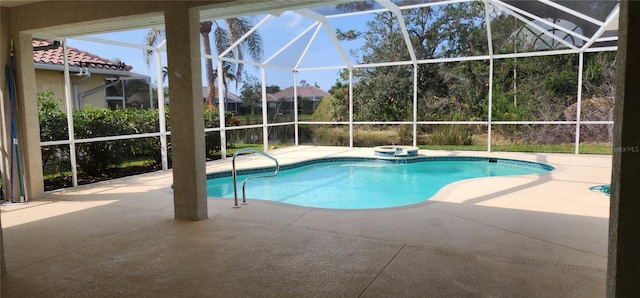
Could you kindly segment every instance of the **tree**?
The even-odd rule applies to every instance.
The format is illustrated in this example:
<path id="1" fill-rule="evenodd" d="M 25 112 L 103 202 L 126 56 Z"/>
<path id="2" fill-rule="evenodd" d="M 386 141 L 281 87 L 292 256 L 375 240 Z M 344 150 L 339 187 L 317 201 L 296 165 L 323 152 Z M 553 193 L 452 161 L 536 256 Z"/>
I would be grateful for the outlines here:
<path id="1" fill-rule="evenodd" d="M 203 49 L 206 55 L 211 55 L 211 48 L 210 33 L 213 31 L 216 50 L 219 54 L 227 49 L 253 28 L 248 19 L 244 18 L 230 18 L 224 20 L 224 26 L 216 21 L 205 21 L 200 23 L 200 32 L 203 43 Z M 262 37 L 258 32 L 254 32 L 245 39 L 231 51 L 226 56 L 240 60 L 244 60 L 244 51 L 248 51 L 251 58 L 256 61 L 262 59 L 263 48 Z M 213 70 L 213 63 L 211 59 L 206 59 L 205 69 L 208 91 L 206 102 L 211 108 L 215 103 L 215 96 L 216 92 L 215 81 L 217 78 L 217 70 Z M 242 80 L 243 65 L 229 62 L 222 62 L 225 90 L 229 80 L 236 81 L 236 89 L 238 81 Z M 156 29 L 151 29 L 145 37 L 145 45 L 155 46 L 164 36 L 164 31 Z M 144 53 L 145 61 L 149 66 L 151 57 L 152 51 L 146 50 Z"/>
<path id="2" fill-rule="evenodd" d="M 354 106 L 355 120 L 384 121 L 404 120 L 406 116 L 405 110 L 406 104 L 411 98 L 412 66 L 389 66 L 387 67 L 373 67 L 356 69 L 353 73 L 355 83 L 353 87 L 354 91 Z M 346 35 L 337 34 L 343 39 L 349 39 L 356 36 L 364 36 L 365 42 L 360 50 L 361 56 L 357 58 L 363 63 L 373 63 L 383 61 L 405 61 L 409 59 L 408 51 L 403 41 L 395 16 L 391 12 L 376 13 L 375 20 L 367 23 L 368 30 L 364 32 L 351 32 Z"/>
<path id="3" fill-rule="evenodd" d="M 586 53 L 584 57 L 583 87 L 581 115 L 581 120 L 600 121 L 609 121 L 613 120 L 613 114 L 615 98 L 616 75 L 615 70 L 616 52 L 597 52 L 595 53 Z M 581 141 L 592 142 L 611 142 L 613 134 L 613 129 L 611 125 L 586 125 L 581 128 Z M 577 114 L 577 102 L 564 113 L 572 116 Z M 567 120 L 574 120 L 573 118 L 567 117 Z"/>
<path id="4" fill-rule="evenodd" d="M 484 8 L 482 3 L 473 2 L 448 5 L 407 9 L 403 13 L 412 47 L 418 59 L 444 58 L 488 54 L 484 18 Z M 354 70 L 354 107 L 356 120 L 393 121 L 412 119 L 414 65 L 400 65 L 394 66 L 359 68 Z M 434 99 L 451 97 L 451 101 L 472 100 L 477 101 L 486 100 L 486 91 L 474 89 L 468 90 L 464 88 L 475 82 L 480 83 L 479 77 L 484 73 L 472 64 L 467 64 L 466 69 L 448 64 L 430 64 L 418 64 L 417 95 L 423 109 L 428 108 L 427 102 Z M 375 14 L 375 19 L 367 23 L 367 30 L 362 32 L 351 30 L 344 32 L 339 30 L 336 34 L 339 39 L 351 40 L 357 38 L 366 40 L 356 58 L 362 63 L 377 63 L 387 61 L 410 61 L 410 56 L 396 17 L 391 11 Z M 428 111 L 423 111 L 420 115 L 429 115 Z M 461 103 L 460 107 L 466 106 Z"/>
<path id="5" fill-rule="evenodd" d="M 206 96 L 205 105 L 211 109 L 215 106 L 215 76 L 213 68 L 213 63 L 212 59 L 205 59 L 205 70 L 207 85 L 207 91 L 208 91 Z M 211 44 L 209 36 L 212 28 L 212 21 L 205 21 L 200 23 L 200 32 L 202 39 L 204 54 L 211 57 Z M 223 99 L 220 100 L 223 101 Z"/>
<path id="6" fill-rule="evenodd" d="M 241 96 L 244 105 L 250 107 L 251 111 L 251 115 L 254 115 L 255 107 L 258 106 L 262 98 L 261 93 L 261 84 L 255 76 L 245 73 L 245 77 L 241 91 Z"/>
<path id="7" fill-rule="evenodd" d="M 328 92 L 332 95 L 331 96 L 323 98 L 314 112 L 313 111 L 312 120 L 317 121 L 344 121 L 348 119 L 349 103 L 349 85 L 337 80 Z"/>
<path id="8" fill-rule="evenodd" d="M 165 32 L 164 30 L 157 29 L 153 29 L 149 30 L 145 36 L 144 40 L 144 44 L 147 45 L 152 46 L 156 46 L 163 38 L 164 40 Z M 151 58 L 153 54 L 152 50 L 147 49 L 143 51 L 143 55 L 145 60 L 145 63 L 149 66 L 151 63 Z"/>
<path id="9" fill-rule="evenodd" d="M 271 94 L 279 92 L 281 89 L 281 87 L 276 85 L 270 85 L 266 87 L 266 92 L 269 94 Z"/>
<path id="10" fill-rule="evenodd" d="M 162 69 L 162 82 L 164 83 L 167 79 L 169 72 L 168 73 L 168 68 L 167 66 L 163 66 Z"/>

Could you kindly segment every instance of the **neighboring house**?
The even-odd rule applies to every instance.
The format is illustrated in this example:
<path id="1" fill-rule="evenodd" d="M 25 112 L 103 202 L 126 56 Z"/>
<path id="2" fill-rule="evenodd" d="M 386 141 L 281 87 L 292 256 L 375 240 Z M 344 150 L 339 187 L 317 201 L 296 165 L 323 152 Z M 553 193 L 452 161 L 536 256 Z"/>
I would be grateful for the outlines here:
<path id="1" fill-rule="evenodd" d="M 225 107 L 225 111 L 231 113 L 238 114 L 240 108 L 244 101 L 237 95 L 227 91 L 225 91 L 224 99 Z M 204 103 L 206 99 L 206 95 L 208 94 L 208 89 L 206 86 L 202 86 L 203 102 Z M 216 104 L 220 105 L 220 100 L 217 92 L 215 98 Z"/>
<path id="2" fill-rule="evenodd" d="M 70 88 L 73 107 L 77 109 L 89 106 L 99 108 L 109 107 L 113 108 L 132 107 L 148 107 L 152 104 L 151 97 L 150 81 L 149 77 L 131 72 L 132 67 L 123 63 L 110 60 L 72 47 L 68 47 L 68 57 L 71 82 Z M 52 90 L 55 98 L 64 98 L 64 64 L 63 48 L 61 44 L 42 40 L 34 40 L 32 44 L 34 48 L 33 55 L 35 67 L 36 85 L 37 91 Z M 67 105 L 63 101 L 63 108 Z"/>
<path id="3" fill-rule="evenodd" d="M 302 86 L 297 86 L 298 110 L 303 113 L 312 113 L 324 97 L 331 96 L 328 92 L 322 90 L 315 86 L 306 85 Z M 274 108 L 280 112 L 293 110 L 294 94 L 294 87 L 292 86 L 272 94 L 272 97 L 267 99 L 270 107 Z"/>
<path id="4" fill-rule="evenodd" d="M 240 106 L 243 104 L 243 100 L 238 96 L 234 94 L 227 91 L 225 91 L 224 104 L 225 102 L 225 111 L 230 112 L 236 114 L 238 114 Z M 216 102 L 220 103 L 219 97 L 216 97 Z"/>

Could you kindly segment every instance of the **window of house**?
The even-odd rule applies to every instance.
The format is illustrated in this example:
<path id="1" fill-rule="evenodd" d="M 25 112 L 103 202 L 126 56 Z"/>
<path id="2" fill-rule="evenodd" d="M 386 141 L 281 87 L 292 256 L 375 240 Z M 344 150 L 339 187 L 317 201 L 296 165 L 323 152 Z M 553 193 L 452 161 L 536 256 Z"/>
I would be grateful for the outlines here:
<path id="1" fill-rule="evenodd" d="M 106 89 L 105 90 L 105 99 L 107 106 L 112 109 L 126 108 L 125 93 L 124 85 L 122 80 L 117 81 L 109 79 L 105 80 Z"/>
<path id="2" fill-rule="evenodd" d="M 152 94 L 149 81 L 148 79 L 126 78 L 122 78 L 117 81 L 114 79 L 106 79 L 104 84 L 108 86 L 105 90 L 105 98 L 106 104 L 110 109 L 133 108 L 147 108 L 151 107 L 151 102 Z"/>

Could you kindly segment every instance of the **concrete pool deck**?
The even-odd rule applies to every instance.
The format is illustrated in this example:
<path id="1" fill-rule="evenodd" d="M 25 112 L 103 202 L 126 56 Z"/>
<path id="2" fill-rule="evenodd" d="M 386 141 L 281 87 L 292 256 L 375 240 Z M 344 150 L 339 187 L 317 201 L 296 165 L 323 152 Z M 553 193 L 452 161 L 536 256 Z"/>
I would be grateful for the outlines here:
<path id="1" fill-rule="evenodd" d="M 171 171 L 146 174 L 54 192 L 26 205 L 1 206 L 4 242 L 8 274 L 1 279 L 2 297 L 364 297 L 601 297 L 605 296 L 609 198 L 602 193 L 590 191 L 588 187 L 609 183 L 611 178 L 611 156 L 561 154 L 441 151 L 419 150 L 422 156 L 486 156 L 520 159 L 550 164 L 557 168 L 549 174 L 471 179 L 448 185 L 429 201 L 412 206 L 373 210 L 333 210 L 298 207 L 251 199 L 249 205 L 234 210 L 232 199 L 208 199 L 209 219 L 197 222 L 173 220 L 172 181 Z M 276 149 L 268 152 L 284 164 L 312 158 L 344 156 L 373 156 L 373 148 L 355 148 L 301 146 Z M 238 157 L 238 168 L 269 166 L 269 161 L 256 155 Z M 230 170 L 231 160 L 207 163 L 207 172 Z"/>

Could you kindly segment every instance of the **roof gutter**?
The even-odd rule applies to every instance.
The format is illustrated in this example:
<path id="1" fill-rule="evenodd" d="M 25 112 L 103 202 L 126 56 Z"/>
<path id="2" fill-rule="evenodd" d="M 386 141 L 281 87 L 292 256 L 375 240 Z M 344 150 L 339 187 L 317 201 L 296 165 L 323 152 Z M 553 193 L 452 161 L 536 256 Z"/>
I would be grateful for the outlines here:
<path id="1" fill-rule="evenodd" d="M 33 47 L 33 51 L 40 51 L 45 50 L 56 49 L 60 47 L 61 46 L 61 42 L 57 40 L 54 40 L 52 44 L 47 45 L 43 46 L 39 46 Z"/>
<path id="2" fill-rule="evenodd" d="M 81 97 L 78 92 L 79 91 L 78 86 L 78 84 L 90 78 L 92 73 L 87 70 L 84 74 L 79 74 L 84 76 L 84 77 L 73 82 L 73 86 L 75 98 L 75 106 L 78 111 L 81 107 Z"/>
<path id="3" fill-rule="evenodd" d="M 109 75 L 118 76 L 125 76 L 135 78 L 149 78 L 146 76 L 128 71 L 118 70 L 105 69 L 95 68 L 90 68 L 75 66 L 69 66 L 69 71 L 74 72 L 78 72 L 89 71 L 93 74 Z M 64 71 L 64 67 L 62 65 L 58 64 L 34 63 L 36 69 L 45 70 Z"/>

